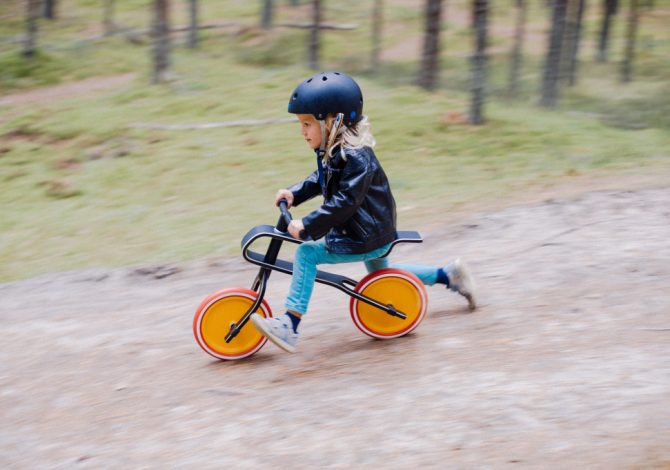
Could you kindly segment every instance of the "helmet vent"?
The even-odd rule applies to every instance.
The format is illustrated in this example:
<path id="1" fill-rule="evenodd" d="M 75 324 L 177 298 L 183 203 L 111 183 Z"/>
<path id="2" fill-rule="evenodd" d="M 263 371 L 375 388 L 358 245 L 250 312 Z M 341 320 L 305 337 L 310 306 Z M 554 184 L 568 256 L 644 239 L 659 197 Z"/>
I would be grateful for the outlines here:
<path id="1" fill-rule="evenodd" d="M 293 98 L 293 100 L 296 100 L 298 97 L 298 93 L 294 93 Z"/>
<path id="2" fill-rule="evenodd" d="M 312 80 L 312 78 L 311 78 L 307 80 L 307 83 L 310 83 Z"/>
<path id="3" fill-rule="evenodd" d="M 337 74 L 339 77 L 340 73 L 338 72 L 334 72 L 336 76 Z"/>
<path id="4" fill-rule="evenodd" d="M 323 76 L 322 79 L 322 81 L 327 81 L 328 77 L 327 79 L 327 76 Z"/>

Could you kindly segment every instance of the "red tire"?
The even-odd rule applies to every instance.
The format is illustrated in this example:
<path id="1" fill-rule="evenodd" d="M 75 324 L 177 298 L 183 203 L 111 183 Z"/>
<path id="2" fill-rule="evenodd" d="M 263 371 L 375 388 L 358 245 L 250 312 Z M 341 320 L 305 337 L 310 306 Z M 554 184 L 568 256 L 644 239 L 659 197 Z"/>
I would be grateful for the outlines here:
<path id="1" fill-rule="evenodd" d="M 193 332 L 197 343 L 205 352 L 216 358 L 224 360 L 235 360 L 250 356 L 262 348 L 268 340 L 256 330 L 250 320 L 244 326 L 236 337 L 227 344 L 225 338 L 229 331 L 231 323 L 238 321 L 256 300 L 258 294 L 253 290 L 242 288 L 227 288 L 216 292 L 205 299 L 198 308 L 195 314 L 193 322 Z M 266 317 L 272 317 L 271 309 L 263 299 L 256 313 Z"/>
<path id="2" fill-rule="evenodd" d="M 350 303 L 350 311 L 352 319 L 357 328 L 367 335 L 375 338 L 386 339 L 399 337 L 407 334 L 416 329 L 425 316 L 427 309 L 427 295 L 424 285 L 414 274 L 400 269 L 388 268 L 370 273 L 357 284 L 355 291 L 384 305 L 391 304 L 398 310 L 406 314 L 408 318 L 404 319 L 393 316 L 378 308 L 352 297 Z"/>

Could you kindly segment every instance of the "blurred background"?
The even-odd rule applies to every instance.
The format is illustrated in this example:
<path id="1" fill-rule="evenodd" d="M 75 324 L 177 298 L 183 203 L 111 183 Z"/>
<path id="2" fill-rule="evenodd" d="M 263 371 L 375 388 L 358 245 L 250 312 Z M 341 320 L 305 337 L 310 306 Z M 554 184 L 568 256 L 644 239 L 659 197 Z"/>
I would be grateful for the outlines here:
<path id="1" fill-rule="evenodd" d="M 457 0 L 291 1 L 2 0 L 0 14 L 0 281 L 21 279 L 52 271 L 237 254 L 240 237 L 251 225 L 274 222 L 273 194 L 313 171 L 313 159 L 286 111 L 287 97 L 300 80 L 319 70 L 342 70 L 356 77 L 365 93 L 365 108 L 378 141 L 377 152 L 388 173 L 400 208 L 400 227 L 421 226 L 437 213 L 477 202 L 493 201 L 570 178 L 646 168 L 651 172 L 668 161 L 670 118 L 670 3 L 666 0 Z"/>
<path id="2" fill-rule="evenodd" d="M 668 280 L 670 269 L 670 0 L 257 0 L 0 0 L 0 468 L 9 468 L 418 468 L 670 468 L 670 361 Z M 315 161 L 286 105 L 298 82 L 321 70 L 339 70 L 352 74 L 362 87 L 380 158 L 398 203 L 399 230 L 420 230 L 424 244 L 394 248 L 393 260 L 427 264 L 446 263 L 458 256 L 468 261 L 478 284 L 479 309 L 471 314 L 462 298 L 438 285 L 429 289 L 429 312 L 416 332 L 394 340 L 376 341 L 360 333 L 349 319 L 348 296 L 319 284 L 300 332 L 299 352 L 290 356 L 272 345 L 241 361 L 217 361 L 201 351 L 193 337 L 193 314 L 202 300 L 223 287 L 250 286 L 258 270 L 241 259 L 239 240 L 253 226 L 277 222 L 274 193 L 313 172 Z M 265 300 L 280 314 L 290 277 L 274 274 Z M 365 268 L 358 264 L 336 266 L 346 275 L 360 280 Z M 314 207 L 315 200 L 293 211 L 298 216 Z"/>

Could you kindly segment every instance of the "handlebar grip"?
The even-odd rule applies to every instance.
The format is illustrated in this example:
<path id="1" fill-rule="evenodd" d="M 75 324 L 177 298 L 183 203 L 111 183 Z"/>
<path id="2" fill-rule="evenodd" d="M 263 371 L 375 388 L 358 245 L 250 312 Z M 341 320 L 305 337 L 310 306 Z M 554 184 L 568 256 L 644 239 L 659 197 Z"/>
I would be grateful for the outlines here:
<path id="1" fill-rule="evenodd" d="M 279 206 L 281 213 L 282 216 L 287 226 L 289 225 L 292 220 L 292 216 L 288 210 L 288 201 L 285 199 L 281 199 L 279 202 Z"/>

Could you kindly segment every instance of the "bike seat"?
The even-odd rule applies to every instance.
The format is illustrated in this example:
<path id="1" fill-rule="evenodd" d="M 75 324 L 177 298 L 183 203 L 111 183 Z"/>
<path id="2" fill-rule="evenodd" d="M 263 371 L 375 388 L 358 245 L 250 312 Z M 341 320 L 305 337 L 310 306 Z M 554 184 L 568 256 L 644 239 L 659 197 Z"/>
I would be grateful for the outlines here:
<path id="1" fill-rule="evenodd" d="M 416 231 L 397 231 L 397 235 L 395 240 L 391 244 L 389 248 L 381 257 L 385 257 L 389 255 L 395 245 L 401 243 L 419 243 L 423 242 L 421 235 Z"/>

